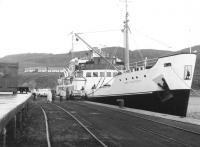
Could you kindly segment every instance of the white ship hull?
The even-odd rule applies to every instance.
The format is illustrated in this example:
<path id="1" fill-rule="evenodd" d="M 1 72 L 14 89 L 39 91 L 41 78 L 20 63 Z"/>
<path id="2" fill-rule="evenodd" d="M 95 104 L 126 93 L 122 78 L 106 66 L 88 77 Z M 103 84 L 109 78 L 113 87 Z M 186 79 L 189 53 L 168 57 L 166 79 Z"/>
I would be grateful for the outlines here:
<path id="1" fill-rule="evenodd" d="M 95 101 L 103 103 L 107 103 L 117 105 L 117 99 L 124 99 L 125 106 L 130 107 L 147 110 L 170 114 L 182 116 L 186 115 L 187 108 L 190 91 L 192 82 L 196 59 L 196 54 L 179 54 L 175 55 L 159 58 L 156 63 L 153 67 L 149 69 L 145 69 L 124 73 L 115 77 L 108 83 L 111 86 L 95 89 L 87 93 L 87 98 L 91 101 Z"/>

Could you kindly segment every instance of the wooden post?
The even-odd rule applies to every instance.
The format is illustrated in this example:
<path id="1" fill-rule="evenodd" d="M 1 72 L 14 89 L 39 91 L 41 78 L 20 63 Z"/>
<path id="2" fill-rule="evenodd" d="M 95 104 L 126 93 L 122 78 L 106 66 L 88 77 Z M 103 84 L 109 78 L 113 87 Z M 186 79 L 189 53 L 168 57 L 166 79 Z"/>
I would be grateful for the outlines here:
<path id="1" fill-rule="evenodd" d="M 27 101 L 26 108 L 27 114 L 29 110 L 29 101 L 28 103 Z"/>
<path id="2" fill-rule="evenodd" d="M 24 106 L 21 111 L 22 111 L 22 122 L 23 124 L 25 120 L 26 122 L 26 110 L 25 106 Z"/>
<path id="3" fill-rule="evenodd" d="M 7 146 L 14 146 L 16 139 L 16 116 L 15 116 L 7 123 L 6 128 L 6 142 Z"/>
<path id="4" fill-rule="evenodd" d="M 17 120 L 18 124 L 18 126 L 20 133 L 22 130 L 22 111 L 19 111 L 18 114 L 18 122 Z"/>
<path id="5" fill-rule="evenodd" d="M 3 137 L 3 146 L 1 147 L 6 147 L 6 132 L 7 132 L 6 128 L 3 128 L 3 133 L 2 131 Z"/>
<path id="6" fill-rule="evenodd" d="M 16 137 L 16 130 L 17 132 L 16 128 L 17 118 L 15 114 L 13 122 L 13 138 L 15 141 Z"/>

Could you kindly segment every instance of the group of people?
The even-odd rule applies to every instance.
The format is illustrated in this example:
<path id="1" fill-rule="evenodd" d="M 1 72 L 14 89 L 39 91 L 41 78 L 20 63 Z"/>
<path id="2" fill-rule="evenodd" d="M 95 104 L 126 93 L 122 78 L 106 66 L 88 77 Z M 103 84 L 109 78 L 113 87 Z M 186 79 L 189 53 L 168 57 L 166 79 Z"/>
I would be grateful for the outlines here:
<path id="1" fill-rule="evenodd" d="M 47 100 L 47 102 L 51 102 L 50 103 L 55 100 L 56 95 L 55 90 L 50 90 L 46 92 Z M 36 88 L 35 90 L 34 88 L 32 92 L 33 98 L 33 100 L 36 100 L 38 95 L 37 94 Z"/>

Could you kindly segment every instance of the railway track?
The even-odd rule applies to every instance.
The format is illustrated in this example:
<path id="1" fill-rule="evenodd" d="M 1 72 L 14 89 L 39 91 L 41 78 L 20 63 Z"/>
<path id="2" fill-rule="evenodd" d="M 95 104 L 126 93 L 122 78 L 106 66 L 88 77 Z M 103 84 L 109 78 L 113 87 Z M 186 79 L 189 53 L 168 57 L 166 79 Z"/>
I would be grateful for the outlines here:
<path id="1" fill-rule="evenodd" d="M 55 147 L 62 146 L 92 146 L 92 147 L 96 146 L 107 147 L 107 145 L 99 138 L 85 125 L 72 113 L 64 108 L 55 104 L 44 104 L 40 106 L 42 110 L 44 115 L 46 127 L 46 133 L 47 143 L 48 147 L 52 147 L 57 146 Z M 55 125 L 55 120 L 57 125 L 56 127 Z"/>
<path id="2" fill-rule="evenodd" d="M 186 140 L 182 139 L 186 136 L 190 136 L 191 139 L 195 139 L 192 137 L 199 138 L 200 136 L 200 132 L 188 129 L 178 126 L 168 124 L 160 121 L 156 121 L 156 120 L 144 117 L 143 117 L 140 115 L 139 115 L 132 113 L 131 114 L 123 111 L 111 109 L 109 108 L 103 110 L 101 109 L 97 109 L 97 107 L 93 108 L 86 106 L 86 104 L 80 103 L 75 103 L 77 104 L 88 109 L 92 109 L 92 111 L 97 111 L 100 113 L 105 113 L 105 111 L 111 111 L 108 113 L 112 113 L 113 110 L 127 115 L 132 117 L 136 118 L 135 122 L 136 121 L 140 122 L 145 121 L 146 125 L 139 125 L 139 122 L 138 125 L 132 126 L 133 128 L 138 130 L 144 133 L 155 135 L 166 141 L 175 143 L 179 146 L 192 147 L 197 145 L 194 144 L 189 142 L 189 144 Z M 174 130 L 170 133 L 176 132 L 177 134 L 177 136 L 169 133 L 171 129 L 172 130 Z M 168 130 L 167 133 L 160 130 Z M 160 126 L 158 127 L 156 129 L 156 126 Z M 178 134 L 180 134 L 183 136 L 180 136 Z M 111 116 L 113 115 L 111 114 L 110 114 Z"/>

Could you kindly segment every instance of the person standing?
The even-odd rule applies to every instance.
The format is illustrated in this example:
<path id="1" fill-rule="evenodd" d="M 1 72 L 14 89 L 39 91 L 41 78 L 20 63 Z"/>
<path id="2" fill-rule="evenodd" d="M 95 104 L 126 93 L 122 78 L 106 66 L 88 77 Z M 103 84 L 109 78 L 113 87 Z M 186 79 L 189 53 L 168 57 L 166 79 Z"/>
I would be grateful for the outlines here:
<path id="1" fill-rule="evenodd" d="M 56 94 L 55 90 L 51 90 L 52 96 L 52 102 L 56 101 L 55 100 Z"/>
<path id="2" fill-rule="evenodd" d="M 51 104 L 52 100 L 52 94 L 50 89 L 47 94 L 47 102 L 50 102 Z"/>
<path id="3" fill-rule="evenodd" d="M 36 89 L 33 89 L 33 93 L 32 91 L 33 97 L 34 102 L 37 98 Z"/>

